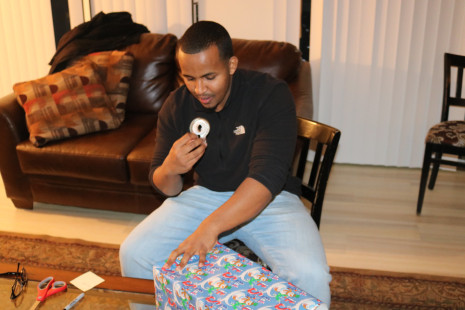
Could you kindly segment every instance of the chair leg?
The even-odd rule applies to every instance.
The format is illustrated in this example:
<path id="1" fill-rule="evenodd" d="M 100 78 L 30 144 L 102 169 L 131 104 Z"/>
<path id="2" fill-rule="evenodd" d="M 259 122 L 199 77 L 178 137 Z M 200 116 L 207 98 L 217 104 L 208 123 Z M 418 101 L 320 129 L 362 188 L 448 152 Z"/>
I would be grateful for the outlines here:
<path id="1" fill-rule="evenodd" d="M 430 190 L 434 189 L 435 184 L 439 169 L 440 163 L 440 161 L 442 157 L 442 152 L 436 152 L 435 155 L 435 161 L 433 166 L 431 175 L 428 187 Z"/>
<path id="2" fill-rule="evenodd" d="M 424 198 L 427 182 L 431 160 L 432 151 L 430 146 L 426 145 L 425 150 L 423 164 L 420 183 L 419 194 L 417 204 L 417 215 L 420 215 Z"/>

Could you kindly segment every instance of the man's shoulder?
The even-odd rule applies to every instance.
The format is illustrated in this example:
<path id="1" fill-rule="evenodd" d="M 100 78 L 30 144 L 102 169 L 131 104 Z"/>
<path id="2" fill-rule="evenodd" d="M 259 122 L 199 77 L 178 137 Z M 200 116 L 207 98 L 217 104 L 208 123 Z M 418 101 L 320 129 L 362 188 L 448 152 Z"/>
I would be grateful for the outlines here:
<path id="1" fill-rule="evenodd" d="M 170 92 L 170 93 L 164 102 L 160 110 L 159 115 L 165 116 L 170 115 L 176 115 L 180 111 L 186 111 L 186 106 L 188 107 L 192 106 L 189 103 L 190 97 L 190 93 L 184 85 L 176 89 Z"/>
<path id="2" fill-rule="evenodd" d="M 189 95 L 190 94 L 186 86 L 187 85 L 182 85 L 180 86 L 171 92 L 171 97 L 178 99 L 183 98 Z"/>
<path id="3" fill-rule="evenodd" d="M 170 93 L 165 101 L 164 105 L 168 104 L 169 105 L 173 107 L 175 106 L 173 105 L 181 105 L 186 104 L 189 99 L 191 98 L 190 93 L 185 85 L 182 85 Z"/>

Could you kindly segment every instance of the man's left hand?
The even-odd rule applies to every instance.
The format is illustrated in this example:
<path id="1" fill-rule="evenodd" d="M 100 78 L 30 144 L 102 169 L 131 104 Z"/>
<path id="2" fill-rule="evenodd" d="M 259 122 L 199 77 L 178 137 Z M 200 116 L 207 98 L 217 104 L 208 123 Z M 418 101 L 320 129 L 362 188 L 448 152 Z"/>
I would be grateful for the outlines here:
<path id="1" fill-rule="evenodd" d="M 218 240 L 218 234 L 214 231 L 213 227 L 209 227 L 204 223 L 202 223 L 193 234 L 192 234 L 179 245 L 178 248 L 172 251 L 167 261 L 163 267 L 165 269 L 170 268 L 175 261 L 177 257 L 182 255 L 182 259 L 176 268 L 176 271 L 180 272 L 187 264 L 190 258 L 195 255 L 199 255 L 199 267 L 201 267 L 205 264 L 206 258 L 207 253 L 213 249 Z"/>

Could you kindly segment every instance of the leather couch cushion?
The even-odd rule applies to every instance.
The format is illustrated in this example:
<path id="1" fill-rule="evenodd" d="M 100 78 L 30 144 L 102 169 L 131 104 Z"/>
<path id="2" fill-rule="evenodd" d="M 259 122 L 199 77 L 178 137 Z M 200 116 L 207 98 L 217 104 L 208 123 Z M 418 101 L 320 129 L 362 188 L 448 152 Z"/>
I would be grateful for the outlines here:
<path id="1" fill-rule="evenodd" d="M 156 124 L 156 118 L 154 114 L 126 114 L 126 118 L 121 127 L 115 130 L 74 138 L 47 145 L 41 148 L 34 147 L 30 141 L 24 141 L 17 145 L 17 152 L 21 168 L 25 174 L 58 176 L 84 179 L 105 181 L 115 183 L 126 183 L 129 178 L 126 157 L 134 147 Z"/>
<path id="2" fill-rule="evenodd" d="M 296 77 L 302 62 L 301 53 L 295 46 L 289 43 L 264 40 L 256 40 L 232 39 L 233 43 L 234 54 L 239 58 L 239 68 L 254 70 L 267 73 L 275 77 L 289 82 L 293 81 Z"/>
<path id="3" fill-rule="evenodd" d="M 133 72 L 130 81 L 130 85 L 128 99 L 127 111 L 157 113 L 168 95 L 174 89 L 176 76 L 175 53 L 175 48 L 177 43 L 177 39 L 174 35 L 170 34 L 161 35 L 161 34 L 150 33 L 141 35 L 139 43 L 128 46 L 126 50 L 135 57 L 133 68 Z"/>
<path id="4" fill-rule="evenodd" d="M 128 165 L 129 166 L 130 180 L 132 184 L 141 185 L 150 185 L 148 178 L 148 174 L 152 158 L 155 145 L 156 129 L 157 128 L 153 128 L 151 132 L 138 143 L 127 157 Z"/>

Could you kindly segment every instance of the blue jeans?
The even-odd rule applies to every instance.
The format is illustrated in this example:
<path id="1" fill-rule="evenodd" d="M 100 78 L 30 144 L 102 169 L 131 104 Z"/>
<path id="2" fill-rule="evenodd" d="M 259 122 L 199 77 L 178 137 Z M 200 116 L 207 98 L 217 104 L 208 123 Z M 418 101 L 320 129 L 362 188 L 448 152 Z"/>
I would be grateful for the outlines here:
<path id="1" fill-rule="evenodd" d="M 288 192 L 283 191 L 273 199 L 270 203 L 259 215 L 249 222 L 235 230 L 221 235 L 219 239 L 220 244 L 235 239 L 239 239 L 268 264 L 275 274 L 299 287 L 305 291 L 325 302 L 329 307 L 330 301 L 330 293 L 329 284 L 331 278 L 319 232 L 314 222 L 299 197 Z M 120 259 L 123 276 L 148 279 L 153 279 L 152 269 L 155 264 L 162 264 L 174 249 L 191 234 L 206 217 L 231 197 L 234 192 L 215 192 L 200 186 L 195 186 L 183 192 L 177 197 L 169 198 L 158 208 L 140 223 L 129 235 L 120 247 Z"/>

